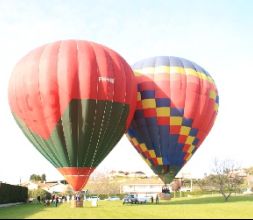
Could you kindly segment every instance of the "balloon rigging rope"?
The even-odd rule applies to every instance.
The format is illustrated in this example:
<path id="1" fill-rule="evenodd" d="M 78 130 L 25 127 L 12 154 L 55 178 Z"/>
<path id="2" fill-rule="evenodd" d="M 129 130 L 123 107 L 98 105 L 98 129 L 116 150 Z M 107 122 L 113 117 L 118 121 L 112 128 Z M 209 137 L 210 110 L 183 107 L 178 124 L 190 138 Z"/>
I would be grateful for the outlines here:
<path id="1" fill-rule="evenodd" d="M 106 128 L 104 132 L 103 138 L 105 138 L 105 134 L 106 134 L 109 128 L 110 121 L 112 116 L 112 112 L 114 100 L 115 88 L 115 84 L 114 84 L 112 93 L 111 98 L 111 100 L 110 100 L 112 103 L 110 107 L 109 114 L 109 116 L 107 118 L 107 122 L 108 126 Z M 114 73 L 115 71 L 113 67 L 112 61 L 110 60 L 111 61 L 110 65 L 111 64 L 113 77 L 115 80 L 115 73 Z M 107 153 L 107 147 L 110 142 L 111 141 L 107 141 L 104 147 L 104 148 Z M 111 59 L 110 54 L 109 56 L 105 50 L 105 54 L 107 58 Z M 97 163 L 100 161 L 96 161 L 94 156 L 94 161 L 92 161 L 92 166 L 93 164 L 93 163 Z M 102 155 L 103 157 L 104 151 L 101 151 L 100 153 L 100 157 Z M 107 101 L 106 103 L 106 107 L 104 113 L 106 112 L 107 106 Z M 109 96 L 107 93 L 107 98 L 109 101 Z M 103 116 L 104 118 L 104 115 Z"/>
<path id="2" fill-rule="evenodd" d="M 88 149 L 87 152 L 86 157 L 84 163 L 85 165 L 88 157 L 88 153 L 90 149 L 92 140 L 93 138 L 94 133 L 95 129 L 97 114 L 97 104 L 98 102 L 96 97 L 95 103 L 96 101 L 96 105 L 94 113 L 95 114 L 93 120 L 92 134 L 91 135 L 87 149 Z M 91 162 L 91 166 L 89 166 L 89 170 L 87 176 L 88 174 L 88 177 L 91 172 L 93 161 Z M 97 92 L 97 97 L 98 95 L 98 80 L 97 83 L 97 88 L 96 86 Z M 99 75 L 99 71 L 97 67 L 97 72 Z M 96 152 L 96 149 L 95 150 Z"/>
<path id="3" fill-rule="evenodd" d="M 91 172 L 91 170 L 93 166 L 97 152 L 98 152 L 98 148 L 100 141 L 102 131 L 105 119 L 103 118 L 105 118 L 105 114 L 107 106 L 107 102 L 106 102 L 102 117 L 101 126 L 100 125 L 99 133 L 95 149 L 91 162 L 91 167 L 90 165 L 88 176 Z M 97 94 L 98 96 L 98 91 L 99 87 L 98 84 L 99 84 L 97 80 Z M 99 71 L 99 67 L 97 70 L 98 70 L 98 73 L 100 73 Z M 96 105 L 97 103 L 97 98 L 96 100 Z M 96 112 L 98 111 L 96 110 L 95 110 Z M 100 74 L 99 75 L 100 77 Z"/>
<path id="4" fill-rule="evenodd" d="M 104 117 L 105 119 L 105 114 L 107 106 L 107 101 L 105 107 L 105 108 L 103 112 L 102 120 L 97 141 L 94 153 L 92 158 L 90 168 L 89 166 L 88 177 L 91 174 L 96 155 L 98 151 L 98 148 L 100 141 L 102 131 L 104 122 L 105 121 Z M 97 108 L 95 108 L 95 114 L 93 126 L 92 137 L 91 136 L 89 145 L 90 146 L 92 138 L 94 133 L 96 121 L 97 115 Z M 99 82 L 97 79 L 97 88 L 96 86 L 97 92 L 97 97 L 98 95 L 99 86 Z M 97 67 L 98 78 L 100 76 L 100 72 L 98 66 Z M 97 105 L 98 99 L 96 99 L 96 107 Z"/>
<path id="5" fill-rule="evenodd" d="M 124 107 L 123 106 L 120 114 L 120 117 L 116 125 L 115 126 L 114 130 L 111 135 L 112 139 L 112 144 L 110 140 L 111 145 L 113 145 L 117 144 L 117 142 L 120 140 L 117 140 L 117 138 L 113 140 L 114 136 L 113 134 L 117 132 L 118 130 L 119 125 L 122 123 L 122 119 L 124 111 Z M 127 87 L 127 83 L 128 83 L 126 79 L 126 74 L 124 64 L 123 66 L 121 61 L 120 63 L 121 65 L 121 69 L 123 70 L 125 78 L 125 90 L 123 103 L 126 103 L 126 99 L 127 91 L 126 93 Z M 115 142 L 115 141 L 116 139 L 116 143 L 113 142 Z"/>
<path id="6" fill-rule="evenodd" d="M 90 172 L 93 165 L 94 164 L 96 155 L 98 150 L 98 146 L 99 144 L 102 131 L 102 127 L 104 126 L 102 126 L 104 123 L 104 118 L 107 106 L 107 102 L 106 101 L 106 106 L 104 111 L 103 113 L 101 126 L 100 128 L 98 140 L 95 150 L 92 160 L 91 165 L 89 172 L 89 174 L 92 172 Z M 124 108 L 123 108 L 120 115 L 120 118 L 117 125 L 122 121 L 123 111 L 124 113 Z M 113 134 L 115 131 L 119 131 L 117 130 L 118 126 L 115 126 L 114 132 L 112 132 L 111 136 L 113 140 L 114 136 Z M 123 103 L 125 103 L 126 99 L 126 90 L 127 86 L 126 84 L 125 86 L 125 90 L 124 99 Z M 127 85 L 127 80 L 125 80 L 125 82 Z M 98 90 L 98 83 L 97 85 L 97 92 Z M 124 66 L 121 68 L 124 70 Z M 125 77 L 126 75 L 126 73 L 124 72 Z M 113 93 L 113 98 L 114 96 L 114 91 Z M 111 108 L 112 110 L 112 107 Z"/>
<path id="7" fill-rule="evenodd" d="M 95 106 L 94 114 L 93 123 L 92 132 L 90 137 L 89 142 L 86 153 L 83 164 L 83 166 L 86 166 L 87 158 L 88 160 L 88 155 L 91 145 L 92 139 L 94 134 L 97 115 L 97 109 Z M 98 97 L 98 80 L 97 82 L 97 86 L 96 84 L 97 88 L 95 89 L 97 89 L 97 93 L 96 94 Z M 89 168 L 88 175 L 91 173 L 91 165 Z M 98 73 L 97 77 L 99 77 L 99 70 L 97 66 L 97 75 Z M 94 51 L 94 50 L 93 50 L 96 61 L 96 65 L 97 63 L 96 55 Z M 95 99 L 96 105 L 97 107 L 97 98 Z M 89 43 L 90 47 L 92 47 L 91 43 L 90 45 Z"/>

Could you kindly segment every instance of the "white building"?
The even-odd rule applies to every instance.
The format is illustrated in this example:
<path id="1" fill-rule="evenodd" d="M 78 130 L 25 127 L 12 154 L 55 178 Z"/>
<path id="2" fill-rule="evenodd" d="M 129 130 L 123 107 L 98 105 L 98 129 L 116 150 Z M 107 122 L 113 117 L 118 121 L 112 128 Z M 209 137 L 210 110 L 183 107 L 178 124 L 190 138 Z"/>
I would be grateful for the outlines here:
<path id="1" fill-rule="evenodd" d="M 63 193 L 68 191 L 72 191 L 71 187 L 67 184 L 62 183 L 61 181 L 56 181 L 58 182 L 53 182 L 45 184 L 45 186 L 41 187 L 43 189 L 47 191 L 52 194 L 53 193 Z"/>
<path id="2" fill-rule="evenodd" d="M 154 196 L 162 192 L 162 187 L 163 189 L 164 184 L 126 184 L 121 186 L 121 193 L 126 194 L 144 194 L 148 196 Z"/>
<path id="3" fill-rule="evenodd" d="M 40 187 L 39 186 L 37 183 L 31 182 L 25 182 L 27 183 L 22 183 L 21 186 L 29 188 L 27 189 L 29 190 L 36 190 Z"/>
<path id="4" fill-rule="evenodd" d="M 65 182 L 67 181 L 55 181 L 40 183 L 42 182 L 34 182 L 30 181 L 22 184 L 21 185 L 26 187 L 30 190 L 36 190 L 40 188 L 41 189 L 48 191 L 50 193 L 59 193 L 68 192 L 72 191 L 72 189 L 70 185 Z"/>

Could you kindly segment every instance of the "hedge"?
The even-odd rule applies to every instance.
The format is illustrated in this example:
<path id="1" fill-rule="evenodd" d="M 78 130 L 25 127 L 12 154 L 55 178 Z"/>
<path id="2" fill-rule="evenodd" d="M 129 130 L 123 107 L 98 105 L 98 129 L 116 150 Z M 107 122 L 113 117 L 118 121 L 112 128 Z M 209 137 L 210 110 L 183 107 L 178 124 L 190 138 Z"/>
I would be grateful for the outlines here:
<path id="1" fill-rule="evenodd" d="M 213 190 L 215 191 L 205 191 L 197 190 L 199 191 L 186 192 L 182 191 L 183 192 L 178 191 L 176 192 L 171 192 L 172 197 L 181 197 L 194 196 L 209 195 L 215 194 L 220 192 Z"/>
<path id="2" fill-rule="evenodd" d="M 21 202 L 27 202 L 28 196 L 28 188 L 19 186 L 2 183 L 0 183 L 0 204 L 12 203 Z"/>

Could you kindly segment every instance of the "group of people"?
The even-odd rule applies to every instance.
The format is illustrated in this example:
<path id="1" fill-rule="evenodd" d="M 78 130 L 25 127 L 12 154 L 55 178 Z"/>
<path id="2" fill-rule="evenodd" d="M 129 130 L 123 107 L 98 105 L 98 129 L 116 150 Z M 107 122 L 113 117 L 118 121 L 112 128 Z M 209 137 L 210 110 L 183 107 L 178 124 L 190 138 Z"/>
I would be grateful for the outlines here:
<path id="1" fill-rule="evenodd" d="M 162 193 L 170 194 L 170 190 L 168 186 L 163 186 L 162 191 Z"/>
<path id="2" fill-rule="evenodd" d="M 42 201 L 44 204 L 44 205 L 48 207 L 49 206 L 52 204 L 56 207 L 58 206 L 59 201 L 59 197 L 57 195 L 53 194 L 51 198 L 48 198 L 42 199 Z M 38 203 L 41 203 L 41 199 L 40 195 L 36 197 L 38 198 L 37 199 Z"/>
<path id="3" fill-rule="evenodd" d="M 54 194 L 51 197 L 47 198 L 41 198 L 41 197 L 39 194 L 37 197 L 37 201 L 38 203 L 42 203 L 46 206 L 48 207 L 52 205 L 56 207 L 57 207 L 59 203 L 64 202 L 70 202 L 72 200 L 81 201 L 82 199 L 81 195 L 79 194 L 78 194 L 71 196 L 72 195 L 63 196 L 59 197 L 58 195 Z"/>

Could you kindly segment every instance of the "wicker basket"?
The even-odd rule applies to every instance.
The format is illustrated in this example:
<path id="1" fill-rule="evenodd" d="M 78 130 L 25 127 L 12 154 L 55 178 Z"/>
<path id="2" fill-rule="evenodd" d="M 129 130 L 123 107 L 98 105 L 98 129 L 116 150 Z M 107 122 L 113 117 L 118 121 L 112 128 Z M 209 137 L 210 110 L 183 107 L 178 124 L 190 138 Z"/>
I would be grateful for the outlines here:
<path id="1" fill-rule="evenodd" d="M 71 208 L 83 207 L 83 200 L 71 200 Z"/>

